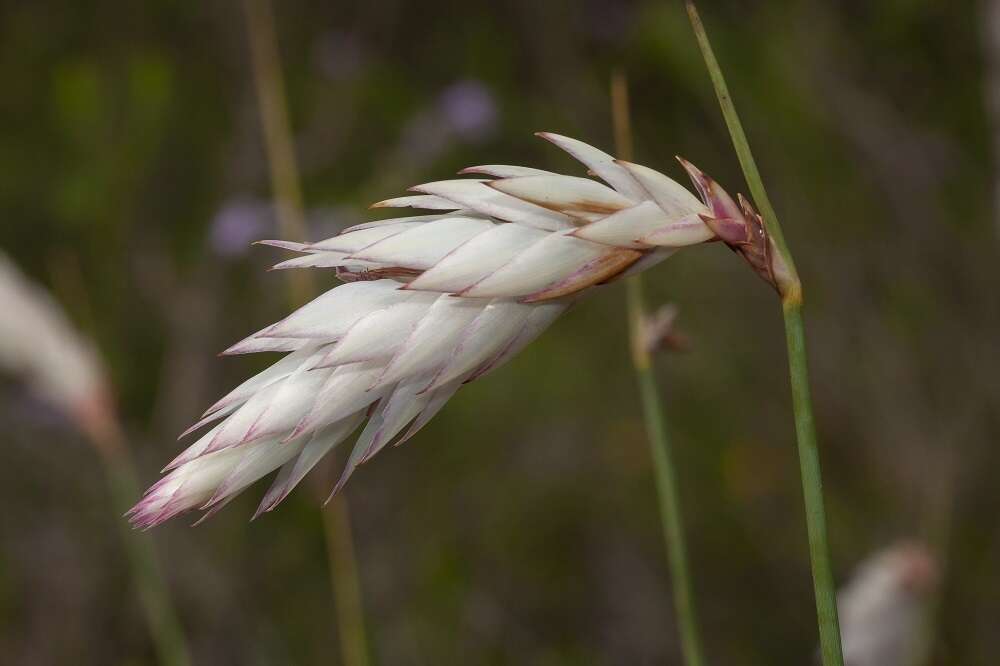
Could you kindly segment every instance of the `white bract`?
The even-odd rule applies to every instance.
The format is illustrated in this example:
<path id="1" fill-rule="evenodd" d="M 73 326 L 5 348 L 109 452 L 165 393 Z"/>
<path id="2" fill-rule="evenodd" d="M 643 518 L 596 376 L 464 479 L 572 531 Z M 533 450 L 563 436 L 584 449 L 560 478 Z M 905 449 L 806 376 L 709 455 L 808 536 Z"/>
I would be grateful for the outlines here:
<path id="1" fill-rule="evenodd" d="M 264 242 L 301 253 L 276 268 L 332 267 L 347 284 L 333 288 L 279 322 L 252 335 L 227 350 L 231 354 L 272 351 L 289 354 L 218 401 L 190 431 L 216 423 L 166 468 L 170 473 L 150 489 L 129 514 L 134 525 L 147 528 L 193 508 L 213 512 L 255 480 L 279 470 L 257 513 L 272 510 L 322 457 L 367 419 L 334 492 L 342 486 L 354 469 L 395 439 L 400 444 L 424 426 L 460 387 L 506 362 L 547 328 L 581 292 L 657 263 L 679 248 L 716 238 L 706 222 L 713 210 L 678 183 L 654 170 L 619 160 L 582 142 L 552 134 L 541 135 L 582 162 L 600 181 L 508 165 L 483 165 L 461 172 L 487 177 L 439 181 L 411 188 L 418 194 L 380 202 L 373 207 L 411 207 L 438 212 L 361 224 L 318 243 Z"/>

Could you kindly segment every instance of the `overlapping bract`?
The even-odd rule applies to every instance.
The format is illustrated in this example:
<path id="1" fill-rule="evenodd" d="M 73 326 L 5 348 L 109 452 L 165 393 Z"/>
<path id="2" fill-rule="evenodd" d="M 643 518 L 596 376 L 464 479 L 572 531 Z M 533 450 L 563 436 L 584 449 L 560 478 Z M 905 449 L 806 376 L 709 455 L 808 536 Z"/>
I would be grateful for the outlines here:
<path id="1" fill-rule="evenodd" d="M 216 423 L 166 468 L 170 470 L 129 513 L 134 526 L 146 528 L 193 509 L 207 509 L 209 516 L 247 486 L 274 470 L 280 470 L 256 512 L 268 511 L 278 504 L 319 460 L 365 421 L 335 492 L 358 466 L 395 439 L 402 443 L 424 425 L 462 385 L 503 364 L 548 327 L 581 292 L 656 263 L 681 247 L 716 238 L 706 222 L 713 211 L 679 183 L 649 168 L 617 160 L 587 144 L 559 135 L 541 134 L 582 162 L 602 182 L 523 167 L 489 164 L 462 171 L 489 177 L 435 182 L 412 188 L 418 194 L 380 202 L 373 207 L 413 207 L 437 212 L 357 225 L 332 238 L 310 244 L 264 241 L 301 254 L 275 268 L 332 267 L 345 283 L 324 293 L 283 320 L 256 333 L 226 350 L 230 354 L 272 351 L 289 353 L 271 367 L 242 384 L 212 407 L 188 432 Z M 705 176 L 685 162 L 694 177 Z"/>

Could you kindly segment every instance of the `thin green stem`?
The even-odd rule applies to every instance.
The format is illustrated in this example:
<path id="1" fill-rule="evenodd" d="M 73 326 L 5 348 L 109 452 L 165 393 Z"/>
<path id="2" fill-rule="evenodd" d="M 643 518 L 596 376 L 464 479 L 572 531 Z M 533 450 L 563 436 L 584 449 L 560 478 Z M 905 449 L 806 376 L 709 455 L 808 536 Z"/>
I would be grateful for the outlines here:
<path id="1" fill-rule="evenodd" d="M 159 663 L 165 666 L 187 666 L 191 661 L 183 630 L 174 608 L 150 539 L 144 538 L 129 528 L 124 521 L 119 521 L 121 536 L 137 592 L 147 620 L 156 650 Z M 124 512 L 134 503 L 134 499 L 139 493 L 139 486 L 134 468 L 124 447 L 114 444 L 109 446 L 103 441 L 98 447 L 104 465 L 111 498 L 117 510 Z"/>
<path id="2" fill-rule="evenodd" d="M 272 185 L 281 233 L 288 240 L 306 240 L 307 232 L 304 220 L 302 191 L 289 122 L 271 4 L 269 0 L 244 0 L 254 73 Z M 347 666 L 368 666 L 368 654 L 360 580 L 346 497 L 339 495 L 330 501 L 322 520 L 329 562 L 331 582 L 336 605 L 339 640 L 343 662 Z M 315 289 L 307 271 L 289 271 L 289 298 L 293 308 L 301 305 L 314 295 Z M 325 497 L 325 491 L 319 490 L 317 496 Z"/>
<path id="3" fill-rule="evenodd" d="M 802 288 L 790 251 L 786 243 L 777 217 L 771 204 L 724 78 L 699 15 L 692 0 L 686 0 L 686 6 L 694 32 L 709 73 L 736 152 L 752 195 L 761 211 L 766 229 L 790 273 L 789 285 L 782 291 L 782 299 L 796 430 L 818 621 L 821 653 L 824 666 L 843 666 L 843 660 L 835 589 L 830 559 L 818 446 L 809 387 L 802 307 Z"/>
<path id="4" fill-rule="evenodd" d="M 686 548 L 678 487 L 673 458 L 671 441 L 668 435 L 650 355 L 643 337 L 644 311 L 641 276 L 637 275 L 626 280 L 627 314 L 629 324 L 631 354 L 637 378 L 645 425 L 653 460 L 660 515 L 673 587 L 674 603 L 684 660 L 687 666 L 702 666 L 703 659 Z M 632 159 L 632 141 L 626 79 L 620 71 L 613 74 L 611 89 L 612 109 L 618 157 L 628 160 Z"/>
<path id="5" fill-rule="evenodd" d="M 653 461 L 661 522 L 667 552 L 682 651 L 687 666 L 701 666 L 704 662 L 697 619 L 681 511 L 679 494 L 671 443 L 661 408 L 659 392 L 652 366 L 648 363 L 635 365 L 645 424 Z M 642 286 L 637 276 L 627 280 L 628 310 L 634 338 L 641 330 L 642 308 Z M 646 356 L 633 351 L 634 359 Z"/>
<path id="6" fill-rule="evenodd" d="M 338 625 L 343 663 L 348 666 L 367 666 L 369 660 L 359 577 L 357 571 L 348 504 L 339 494 L 328 505 L 323 513 L 330 571 L 335 581 L 334 590 Z"/>
<path id="7" fill-rule="evenodd" d="M 808 378 L 807 357 L 801 302 L 786 303 L 783 308 L 800 468 L 803 491 L 819 628 L 821 652 L 825 666 L 842 666 L 843 660 L 835 589 L 828 543 L 826 519 L 819 454 Z"/>
<path id="8" fill-rule="evenodd" d="M 797 277 L 796 269 L 773 207 L 767 193 L 738 115 L 729 92 L 728 87 L 698 12 L 692 0 L 685 0 L 688 13 L 695 35 L 712 82 L 740 164 L 754 200 L 760 210 L 766 224 L 768 232 L 785 260 L 792 275 Z"/>
<path id="9" fill-rule="evenodd" d="M 272 8 L 269 0 L 245 0 L 244 4 L 252 59 L 254 82 L 256 88 L 279 230 L 286 240 L 308 241 L 303 208 L 303 196 L 289 121 Z M 311 299 L 314 287 L 308 271 L 288 271 L 289 287 L 293 306 L 298 306 Z"/>
<path id="10" fill-rule="evenodd" d="M 159 663 L 165 666 L 188 666 L 191 662 L 187 640 L 175 608 L 151 539 L 138 534 L 121 519 L 118 525 L 133 584 L 143 610 Z M 118 515 L 124 514 L 133 504 L 140 491 L 137 475 L 117 412 L 109 395 L 104 396 L 101 409 L 83 410 L 75 413 L 79 427 L 89 440 L 103 465 L 110 499 Z M 52 280 L 64 303 L 73 305 L 75 313 L 83 323 L 82 329 L 93 333 L 95 318 L 76 252 L 66 251 L 51 259 Z"/>

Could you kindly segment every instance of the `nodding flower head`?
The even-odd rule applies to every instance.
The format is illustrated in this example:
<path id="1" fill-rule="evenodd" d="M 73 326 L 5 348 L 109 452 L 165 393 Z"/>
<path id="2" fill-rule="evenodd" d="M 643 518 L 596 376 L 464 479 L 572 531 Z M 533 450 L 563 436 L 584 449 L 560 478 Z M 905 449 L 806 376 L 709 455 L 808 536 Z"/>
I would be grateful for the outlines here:
<path id="1" fill-rule="evenodd" d="M 343 282 L 284 318 L 231 347 L 225 353 L 283 352 L 287 355 L 216 403 L 188 432 L 203 428 L 207 431 L 169 465 L 165 476 L 129 514 L 134 525 L 148 528 L 189 510 L 215 511 L 256 480 L 278 471 L 257 512 L 269 511 L 280 502 L 323 457 L 363 423 L 336 489 L 341 488 L 355 469 L 392 442 L 402 443 L 428 422 L 463 384 L 473 381 L 505 363 L 542 332 L 579 297 L 605 284 L 654 265 L 684 247 L 720 238 L 755 259 L 762 228 L 704 176 L 694 179 L 706 203 L 680 184 L 654 169 L 618 159 L 582 142 L 546 132 L 543 137 L 580 161 L 594 178 L 568 176 L 529 167 L 493 164 L 470 167 L 460 172 L 474 177 L 431 182 L 411 188 L 413 194 L 376 203 L 375 208 L 420 208 L 427 213 L 355 225 L 333 237 L 313 243 L 262 242 L 300 254 L 275 267 L 333 269 Z"/>
<path id="2" fill-rule="evenodd" d="M 754 271 L 767 282 L 780 294 L 784 294 L 793 281 L 791 274 L 760 216 L 748 199 L 739 193 L 736 201 L 715 181 L 684 158 L 678 157 L 679 161 L 688 173 L 696 189 L 710 212 L 700 215 L 705 224 L 736 253 L 742 256 Z"/>

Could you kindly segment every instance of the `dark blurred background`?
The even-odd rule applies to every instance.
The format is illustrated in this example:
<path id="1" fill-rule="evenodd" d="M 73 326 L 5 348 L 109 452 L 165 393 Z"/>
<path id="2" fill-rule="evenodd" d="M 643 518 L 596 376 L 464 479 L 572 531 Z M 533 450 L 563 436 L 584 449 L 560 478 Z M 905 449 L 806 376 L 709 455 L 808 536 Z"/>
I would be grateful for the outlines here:
<path id="1" fill-rule="evenodd" d="M 870 553 L 905 537 L 927 543 L 941 566 L 939 609 L 931 634 L 935 664 L 992 664 L 1000 647 L 1000 559 L 998 293 L 996 169 L 990 148 L 1000 133 L 1000 30 L 994 4 L 932 0 L 705 2 L 700 6 L 802 275 L 835 570 L 840 582 Z M 270 361 L 265 357 L 214 358 L 218 351 L 287 312 L 286 275 L 264 270 L 284 255 L 248 243 L 277 234 L 241 2 L 64 2 L 5 2 L 0 10 L 0 248 L 48 289 L 104 355 L 143 486 L 182 448 L 174 438 L 216 398 Z M 619 284 L 594 293 L 504 369 L 462 391 L 418 437 L 358 471 L 348 488 L 373 658 L 381 664 L 679 664 L 680 658 L 648 450 L 628 355 L 622 290 Z M 686 182 L 672 156 L 685 155 L 734 193 L 747 190 L 680 1 L 275 2 L 275 22 L 312 239 L 377 215 L 366 205 L 473 164 L 510 162 L 583 175 L 570 159 L 531 133 L 555 130 L 613 150 L 607 83 L 613 67 L 624 67 L 630 80 L 637 160 Z M 817 632 L 779 310 L 768 287 L 718 244 L 681 253 L 646 275 L 650 304 L 676 302 L 692 349 L 657 360 L 676 453 L 706 652 L 713 664 L 811 664 Z M 12 379 L 0 384 L 0 653 L 6 663 L 146 664 L 156 660 L 121 545 L 119 510 L 109 498 L 99 459 L 71 423 Z M 182 519 L 140 537 L 154 542 L 197 664 L 326 664 L 339 658 L 318 500 L 304 486 L 276 511 L 248 524 L 263 487 L 257 485 L 199 528 Z"/>

